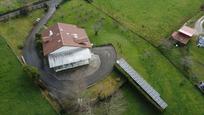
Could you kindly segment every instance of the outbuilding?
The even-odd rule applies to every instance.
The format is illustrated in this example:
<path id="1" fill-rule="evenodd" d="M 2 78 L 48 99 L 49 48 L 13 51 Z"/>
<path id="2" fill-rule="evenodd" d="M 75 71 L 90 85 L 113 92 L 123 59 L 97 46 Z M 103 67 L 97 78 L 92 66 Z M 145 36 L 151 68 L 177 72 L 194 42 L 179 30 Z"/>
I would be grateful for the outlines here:
<path id="1" fill-rule="evenodd" d="M 48 28 L 42 32 L 43 44 L 43 53 L 45 57 L 47 57 L 49 65 L 49 67 L 54 69 L 57 72 L 68 69 L 73 68 L 80 66 L 89 64 L 89 62 L 93 55 L 90 49 L 92 46 L 86 33 L 85 30 L 74 25 L 70 24 L 68 24 L 58 23 Z"/>
<path id="2" fill-rule="evenodd" d="M 186 45 L 193 36 L 194 35 L 196 31 L 194 29 L 187 26 L 184 26 L 177 31 L 172 34 L 172 38 L 176 41 L 182 44 Z"/>

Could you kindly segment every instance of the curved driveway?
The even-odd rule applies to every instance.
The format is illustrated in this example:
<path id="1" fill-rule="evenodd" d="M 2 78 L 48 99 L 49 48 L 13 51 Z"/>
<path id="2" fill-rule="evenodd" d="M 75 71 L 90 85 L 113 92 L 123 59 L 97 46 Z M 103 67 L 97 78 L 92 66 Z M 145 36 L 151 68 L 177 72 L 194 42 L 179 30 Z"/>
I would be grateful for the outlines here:
<path id="1" fill-rule="evenodd" d="M 52 1 L 48 2 L 49 8 L 48 12 L 44 16 L 37 25 L 33 28 L 31 32 L 27 38 L 26 42 L 25 42 L 23 51 L 23 55 L 27 64 L 40 68 L 41 66 L 41 62 L 39 57 L 35 49 L 35 38 L 36 32 L 37 34 L 40 30 L 47 22 L 52 16 L 56 10 L 56 1 L 54 0 L 50 0 Z"/>
<path id="2" fill-rule="evenodd" d="M 202 34 L 204 33 L 203 26 L 204 20 L 204 16 L 202 16 L 195 24 L 195 28 L 197 32 L 197 35 Z"/>
<path id="3" fill-rule="evenodd" d="M 36 26 L 33 28 L 28 37 L 25 43 L 25 45 L 23 51 L 23 55 L 26 63 L 35 67 L 39 68 L 41 75 L 40 79 L 47 89 L 52 97 L 55 99 L 65 108 L 67 108 L 63 106 L 69 104 L 68 100 L 73 100 L 77 98 L 76 96 L 80 93 L 80 91 L 92 84 L 102 79 L 110 73 L 112 72 L 116 59 L 116 53 L 115 49 L 111 46 L 106 46 L 93 48 L 92 51 L 99 56 L 101 63 L 100 67 L 92 74 L 87 76 L 83 74 L 81 74 L 82 78 L 80 79 L 60 79 L 58 78 L 62 75 L 58 74 L 53 74 L 50 70 L 45 67 L 41 60 L 42 60 L 38 55 L 38 54 L 35 47 L 35 34 L 39 32 L 42 28 L 52 16 L 56 10 L 55 6 L 58 4 L 56 0 L 51 0 L 49 4 L 49 10 Z M 68 78 L 72 73 L 67 72 L 69 73 L 66 74 Z M 86 70 L 82 69 L 77 71 L 86 72 Z M 74 76 L 79 78 L 81 78 L 78 76 Z"/>

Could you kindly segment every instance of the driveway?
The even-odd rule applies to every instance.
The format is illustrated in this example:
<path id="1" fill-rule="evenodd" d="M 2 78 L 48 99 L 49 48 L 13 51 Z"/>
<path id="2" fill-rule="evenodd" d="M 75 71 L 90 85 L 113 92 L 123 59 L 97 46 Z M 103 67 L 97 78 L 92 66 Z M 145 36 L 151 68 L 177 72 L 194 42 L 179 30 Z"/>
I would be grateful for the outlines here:
<path id="1" fill-rule="evenodd" d="M 197 21 L 195 24 L 195 28 L 197 32 L 197 35 L 202 34 L 204 33 L 203 26 L 204 20 L 204 16 L 202 17 L 198 20 Z"/>
<path id="2" fill-rule="evenodd" d="M 93 64 L 81 67 L 71 71 L 65 71 L 57 73 L 56 73 L 51 70 L 45 65 L 42 63 L 42 59 L 39 57 L 35 47 L 35 34 L 39 32 L 42 28 L 52 16 L 56 10 L 55 5 L 56 7 L 57 3 L 55 0 L 51 0 L 49 4 L 49 10 L 36 26 L 33 28 L 28 37 L 25 43 L 25 45 L 23 51 L 23 55 L 27 64 L 34 66 L 38 68 L 41 74 L 40 80 L 41 80 L 49 92 L 50 96 L 51 96 L 55 99 L 64 107 L 70 102 L 67 101 L 72 101 L 76 99 L 78 94 L 84 89 L 85 89 L 90 85 L 105 78 L 106 76 L 112 72 L 116 59 L 116 53 L 115 49 L 111 45 L 100 47 L 96 47 L 92 49 L 92 53 L 93 51 L 99 57 L 95 59 L 100 61 L 93 61 Z"/>
<path id="3" fill-rule="evenodd" d="M 73 101 L 77 99 L 81 92 L 89 86 L 103 79 L 113 71 L 113 68 L 117 57 L 116 52 L 112 45 L 107 45 L 109 46 L 96 47 L 92 49 L 92 52 L 99 56 L 100 62 L 94 62 L 94 64 L 92 64 L 84 66 L 70 70 L 66 70 L 61 72 L 55 73 L 53 70 L 49 69 L 47 65 L 44 65 L 44 69 L 48 75 L 44 75 L 41 79 L 51 94 L 54 99 L 58 100 L 59 104 L 60 102 L 64 108 L 70 108 L 66 105 L 71 102 L 67 102 L 67 100 L 69 100 Z"/>
<path id="4" fill-rule="evenodd" d="M 56 10 L 56 7 L 55 9 L 56 4 L 55 0 L 51 0 L 48 4 L 49 5 L 49 9 L 48 11 L 40 21 L 32 30 L 27 38 L 26 42 L 25 42 L 23 51 L 23 55 L 27 64 L 40 68 L 41 66 L 41 60 L 38 55 L 35 48 L 35 38 L 36 32 L 37 34 L 40 30 L 47 22 L 52 16 Z"/>

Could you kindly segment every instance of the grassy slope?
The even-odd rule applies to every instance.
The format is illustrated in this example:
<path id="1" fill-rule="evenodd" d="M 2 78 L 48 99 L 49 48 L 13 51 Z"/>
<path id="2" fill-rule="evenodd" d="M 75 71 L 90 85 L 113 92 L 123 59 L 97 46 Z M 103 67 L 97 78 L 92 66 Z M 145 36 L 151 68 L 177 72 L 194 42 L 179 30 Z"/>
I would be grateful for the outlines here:
<path id="1" fill-rule="evenodd" d="M 158 45 L 161 39 L 165 37 L 168 37 L 171 32 L 175 30 L 180 26 L 187 20 L 192 17 L 198 12 L 199 8 L 203 1 L 204 0 L 194 0 L 192 3 L 192 0 L 153 0 L 131 0 L 127 1 L 123 0 L 95 0 L 94 4 L 95 4 L 104 9 L 113 15 L 119 17 L 126 22 L 133 25 L 135 31 L 144 37 L 147 37 L 147 39 Z"/>
<path id="2" fill-rule="evenodd" d="M 12 19 L 5 23 L 4 22 L 0 22 L 0 35 L 7 39 L 7 40 L 11 45 L 13 50 L 18 54 L 20 54 L 20 50 L 17 48 L 19 45 L 23 45 L 25 39 L 29 33 L 33 26 L 33 23 L 35 20 L 43 15 L 43 10 L 36 10 L 29 14 L 29 16 L 18 18 Z"/>
<path id="3" fill-rule="evenodd" d="M 8 11 L 13 10 L 20 7 L 24 6 L 24 5 L 32 3 L 37 1 L 39 0 L 0 0 L 0 14 Z"/>
<path id="4" fill-rule="evenodd" d="M 150 0 L 133 0 L 129 1 L 119 0 L 95 0 L 94 4 L 99 7 L 126 24 L 127 26 L 140 35 L 141 35 L 152 43 L 157 46 L 161 43 L 162 39 L 170 36 L 170 34 L 182 25 L 189 19 L 193 17 L 190 21 L 194 21 L 203 15 L 203 13 L 199 12 L 199 8 L 204 0 L 194 0 L 193 2 L 190 0 L 163 0 L 152 1 Z M 198 80 L 204 80 L 204 71 L 202 71 L 204 68 L 202 60 L 204 59 L 203 50 L 196 47 L 196 42 L 195 38 L 189 46 L 189 51 L 187 56 L 191 57 L 193 62 L 191 67 L 193 76 L 197 76 Z M 168 52 L 164 52 L 172 62 L 180 68 L 183 68 L 180 62 L 184 56 L 182 53 L 180 48 L 171 48 Z M 192 22 L 187 25 L 193 26 Z M 189 77 L 193 77 L 190 74 Z M 183 72 L 186 73 L 186 71 Z"/>
<path id="5" fill-rule="evenodd" d="M 50 115 L 55 114 L 54 110 L 52 108 L 44 98 L 42 97 L 38 87 L 24 74 L 21 68 L 20 64 L 14 55 L 8 47 L 3 39 L 4 38 L 0 38 L 0 59 L 1 57 L 0 66 L 0 94 L 0 111 L 1 115 Z"/>
<path id="6" fill-rule="evenodd" d="M 168 109 L 163 113 L 168 115 L 177 114 L 199 114 L 204 113 L 203 106 L 204 108 L 204 103 L 202 95 L 169 63 L 158 51 L 149 45 L 139 37 L 133 35 L 124 28 L 117 25 L 110 19 L 102 14 L 92 7 L 79 0 L 75 0 L 63 5 L 56 13 L 53 18 L 48 24 L 49 25 L 56 23 L 56 22 L 73 23 L 85 28 L 91 40 L 94 44 L 98 44 L 111 43 L 115 46 L 120 56 L 124 57 L 137 71 L 143 75 L 146 80 L 157 90 L 158 90 L 162 97 L 166 100 L 169 105 Z M 145 101 L 140 98 L 136 96 L 138 92 L 136 90 L 132 90 L 126 89 L 122 89 L 124 92 L 125 98 L 129 103 L 127 107 L 127 111 L 125 111 L 131 115 L 134 114 L 152 114 L 152 109 L 149 104 L 145 104 Z M 93 27 L 94 23 L 101 17 L 105 17 L 104 25 L 98 36 L 94 35 Z M 180 84 L 184 82 L 184 85 L 180 85 Z M 62 12 L 66 10 L 66 13 Z"/>

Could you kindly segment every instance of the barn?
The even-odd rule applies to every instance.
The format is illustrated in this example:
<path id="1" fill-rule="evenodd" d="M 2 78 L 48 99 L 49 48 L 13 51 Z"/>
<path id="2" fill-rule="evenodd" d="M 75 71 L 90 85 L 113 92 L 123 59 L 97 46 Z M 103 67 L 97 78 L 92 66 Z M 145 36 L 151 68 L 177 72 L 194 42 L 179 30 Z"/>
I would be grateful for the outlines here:
<path id="1" fill-rule="evenodd" d="M 53 69 L 57 72 L 68 69 L 78 67 L 80 66 L 89 64 L 90 59 L 91 59 L 93 54 L 90 49 L 92 46 L 86 33 L 84 29 L 83 29 L 71 24 L 58 23 L 48 28 L 42 32 L 43 46 L 43 52 L 44 56 L 48 59 L 49 67 Z"/>

